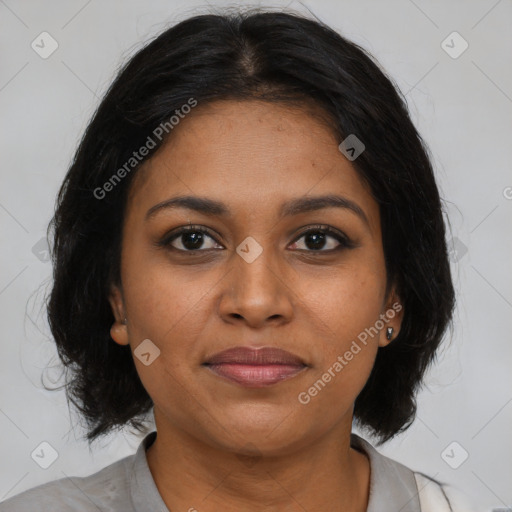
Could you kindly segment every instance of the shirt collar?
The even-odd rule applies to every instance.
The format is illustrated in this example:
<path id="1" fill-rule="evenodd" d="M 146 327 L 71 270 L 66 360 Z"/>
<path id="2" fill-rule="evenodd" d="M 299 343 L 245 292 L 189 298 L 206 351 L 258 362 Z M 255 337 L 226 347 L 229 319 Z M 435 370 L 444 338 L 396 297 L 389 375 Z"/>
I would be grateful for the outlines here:
<path id="1" fill-rule="evenodd" d="M 413 471 L 401 464 L 380 454 L 369 442 L 352 433 L 351 438 L 351 446 L 367 455 L 370 462 L 370 492 L 367 512 L 421 512 L 417 486 Z"/>
<path id="2" fill-rule="evenodd" d="M 131 498 L 136 512 L 144 512 L 148 510 L 159 512 L 169 512 L 157 488 L 148 465 L 146 455 L 146 451 L 156 439 L 157 432 L 153 431 L 146 436 L 140 444 L 135 455 L 130 478 L 130 488 Z"/>
<path id="3" fill-rule="evenodd" d="M 351 434 L 351 446 L 367 455 L 370 462 L 370 492 L 367 512 L 421 512 L 417 488 L 413 472 L 408 468 L 397 462 L 382 455 L 368 442 L 355 434 Z M 157 512 L 169 512 L 159 493 L 147 463 L 146 452 L 156 438 L 157 432 L 153 431 L 144 438 L 138 448 L 134 458 L 130 479 L 130 487 L 131 497 L 135 510 L 139 512 L 150 510 Z"/>

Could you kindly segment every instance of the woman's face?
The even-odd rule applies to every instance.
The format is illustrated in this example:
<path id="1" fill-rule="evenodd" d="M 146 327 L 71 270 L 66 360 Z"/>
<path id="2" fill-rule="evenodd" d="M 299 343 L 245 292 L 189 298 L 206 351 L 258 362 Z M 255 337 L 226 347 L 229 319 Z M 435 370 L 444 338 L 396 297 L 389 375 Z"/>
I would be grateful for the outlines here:
<path id="1" fill-rule="evenodd" d="M 257 101 L 220 101 L 195 107 L 174 129 L 168 142 L 145 165 L 142 174 L 135 178 L 125 217 L 121 264 L 122 293 L 114 287 L 110 298 L 116 320 L 111 332 L 117 344 L 130 344 L 141 381 L 154 402 L 157 428 L 171 428 L 210 445 L 231 451 L 254 445 L 260 453 L 277 454 L 311 444 L 334 428 L 350 428 L 354 401 L 369 377 L 378 347 L 387 344 L 386 327 L 399 328 L 399 313 L 381 326 L 397 297 L 385 298 L 386 278 L 378 205 L 338 147 L 340 142 L 324 124 L 303 109 Z M 303 366 L 250 366 L 225 362 L 216 367 L 204 364 L 220 351 L 238 347 L 276 347 L 294 354 Z M 165 202 L 182 195 L 200 198 L 223 205 L 207 213 L 181 205 L 165 206 Z M 325 196 L 339 196 L 360 210 L 330 205 L 309 210 L 299 208 L 303 201 Z M 189 233 L 173 237 L 182 227 L 193 226 Z"/>

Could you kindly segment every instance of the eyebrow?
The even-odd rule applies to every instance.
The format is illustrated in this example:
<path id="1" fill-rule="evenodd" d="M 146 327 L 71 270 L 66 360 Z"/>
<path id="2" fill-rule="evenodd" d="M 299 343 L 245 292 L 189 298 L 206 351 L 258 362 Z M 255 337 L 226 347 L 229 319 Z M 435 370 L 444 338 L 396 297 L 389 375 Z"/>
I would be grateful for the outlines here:
<path id="1" fill-rule="evenodd" d="M 361 207 L 353 201 L 347 198 L 337 195 L 329 194 L 329 195 L 302 197 L 290 200 L 284 203 L 281 207 L 279 213 L 279 219 L 326 208 L 338 208 L 345 209 L 354 213 L 369 226 L 370 226 L 367 216 Z M 231 213 L 228 207 L 222 202 L 204 197 L 192 196 L 177 196 L 156 204 L 147 211 L 145 218 L 146 221 L 153 217 L 160 211 L 169 209 L 182 208 L 192 210 L 206 215 L 224 217 L 231 217 Z"/>

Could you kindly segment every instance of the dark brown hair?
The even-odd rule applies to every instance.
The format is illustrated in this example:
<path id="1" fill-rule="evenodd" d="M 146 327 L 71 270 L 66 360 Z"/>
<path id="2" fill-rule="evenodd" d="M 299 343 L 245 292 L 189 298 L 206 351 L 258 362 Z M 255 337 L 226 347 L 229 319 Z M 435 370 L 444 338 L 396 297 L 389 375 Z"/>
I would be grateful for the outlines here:
<path id="1" fill-rule="evenodd" d="M 318 21 L 286 12 L 257 12 L 222 15 L 209 14 L 192 17 L 164 31 L 132 57 L 116 77 L 89 124 L 62 185 L 51 224 L 54 283 L 48 303 L 48 318 L 61 360 L 67 370 L 66 394 L 87 421 L 89 441 L 127 424 L 141 431 L 144 418 L 153 405 L 137 374 L 129 346 L 120 346 L 110 339 L 110 326 L 115 321 L 107 298 L 111 282 L 120 285 L 120 254 L 122 225 L 128 191 L 139 164 L 104 194 L 98 192 L 156 130 L 192 98 L 200 105 L 220 99 L 262 98 L 267 101 L 313 101 L 327 114 L 340 141 L 354 133 L 367 148 L 352 164 L 379 204 L 388 288 L 394 283 L 405 311 L 400 332 L 390 345 L 379 349 L 369 380 L 356 400 L 354 415 L 359 424 L 384 442 L 411 424 L 416 412 L 415 396 L 426 369 L 432 361 L 452 316 L 454 300 L 441 202 L 428 152 L 409 116 L 406 103 L 396 87 L 367 52 Z M 172 133 L 156 141 L 156 150 Z"/>

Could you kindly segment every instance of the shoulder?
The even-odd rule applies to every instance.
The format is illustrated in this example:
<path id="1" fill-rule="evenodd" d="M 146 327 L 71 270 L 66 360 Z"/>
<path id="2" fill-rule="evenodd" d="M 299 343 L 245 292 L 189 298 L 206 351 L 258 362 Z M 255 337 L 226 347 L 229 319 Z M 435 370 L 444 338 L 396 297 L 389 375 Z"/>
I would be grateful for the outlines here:
<path id="1" fill-rule="evenodd" d="M 474 508 L 470 505 L 468 498 L 459 490 L 452 486 L 440 482 L 431 477 L 419 472 L 413 472 L 416 481 L 421 508 L 421 512 L 474 512 Z"/>
<path id="2" fill-rule="evenodd" d="M 444 484 L 420 472 L 414 471 L 401 463 L 385 456 L 379 452 L 367 441 L 352 433 L 351 438 L 351 446 L 365 453 L 370 461 L 370 494 L 367 512 L 395 512 L 399 509 L 403 512 L 474 512 L 464 495 L 451 486 Z"/>
<path id="3" fill-rule="evenodd" d="M 85 477 L 67 477 L 43 484 L 23 492 L 7 500 L 0 503 L 0 512 L 47 512 L 59 510 L 71 510 L 79 512 L 96 512 L 100 510 L 107 512 L 121 510 L 128 512 L 132 511 L 129 485 L 131 468 L 133 464 L 134 455 L 119 460 L 95 473 Z"/>

